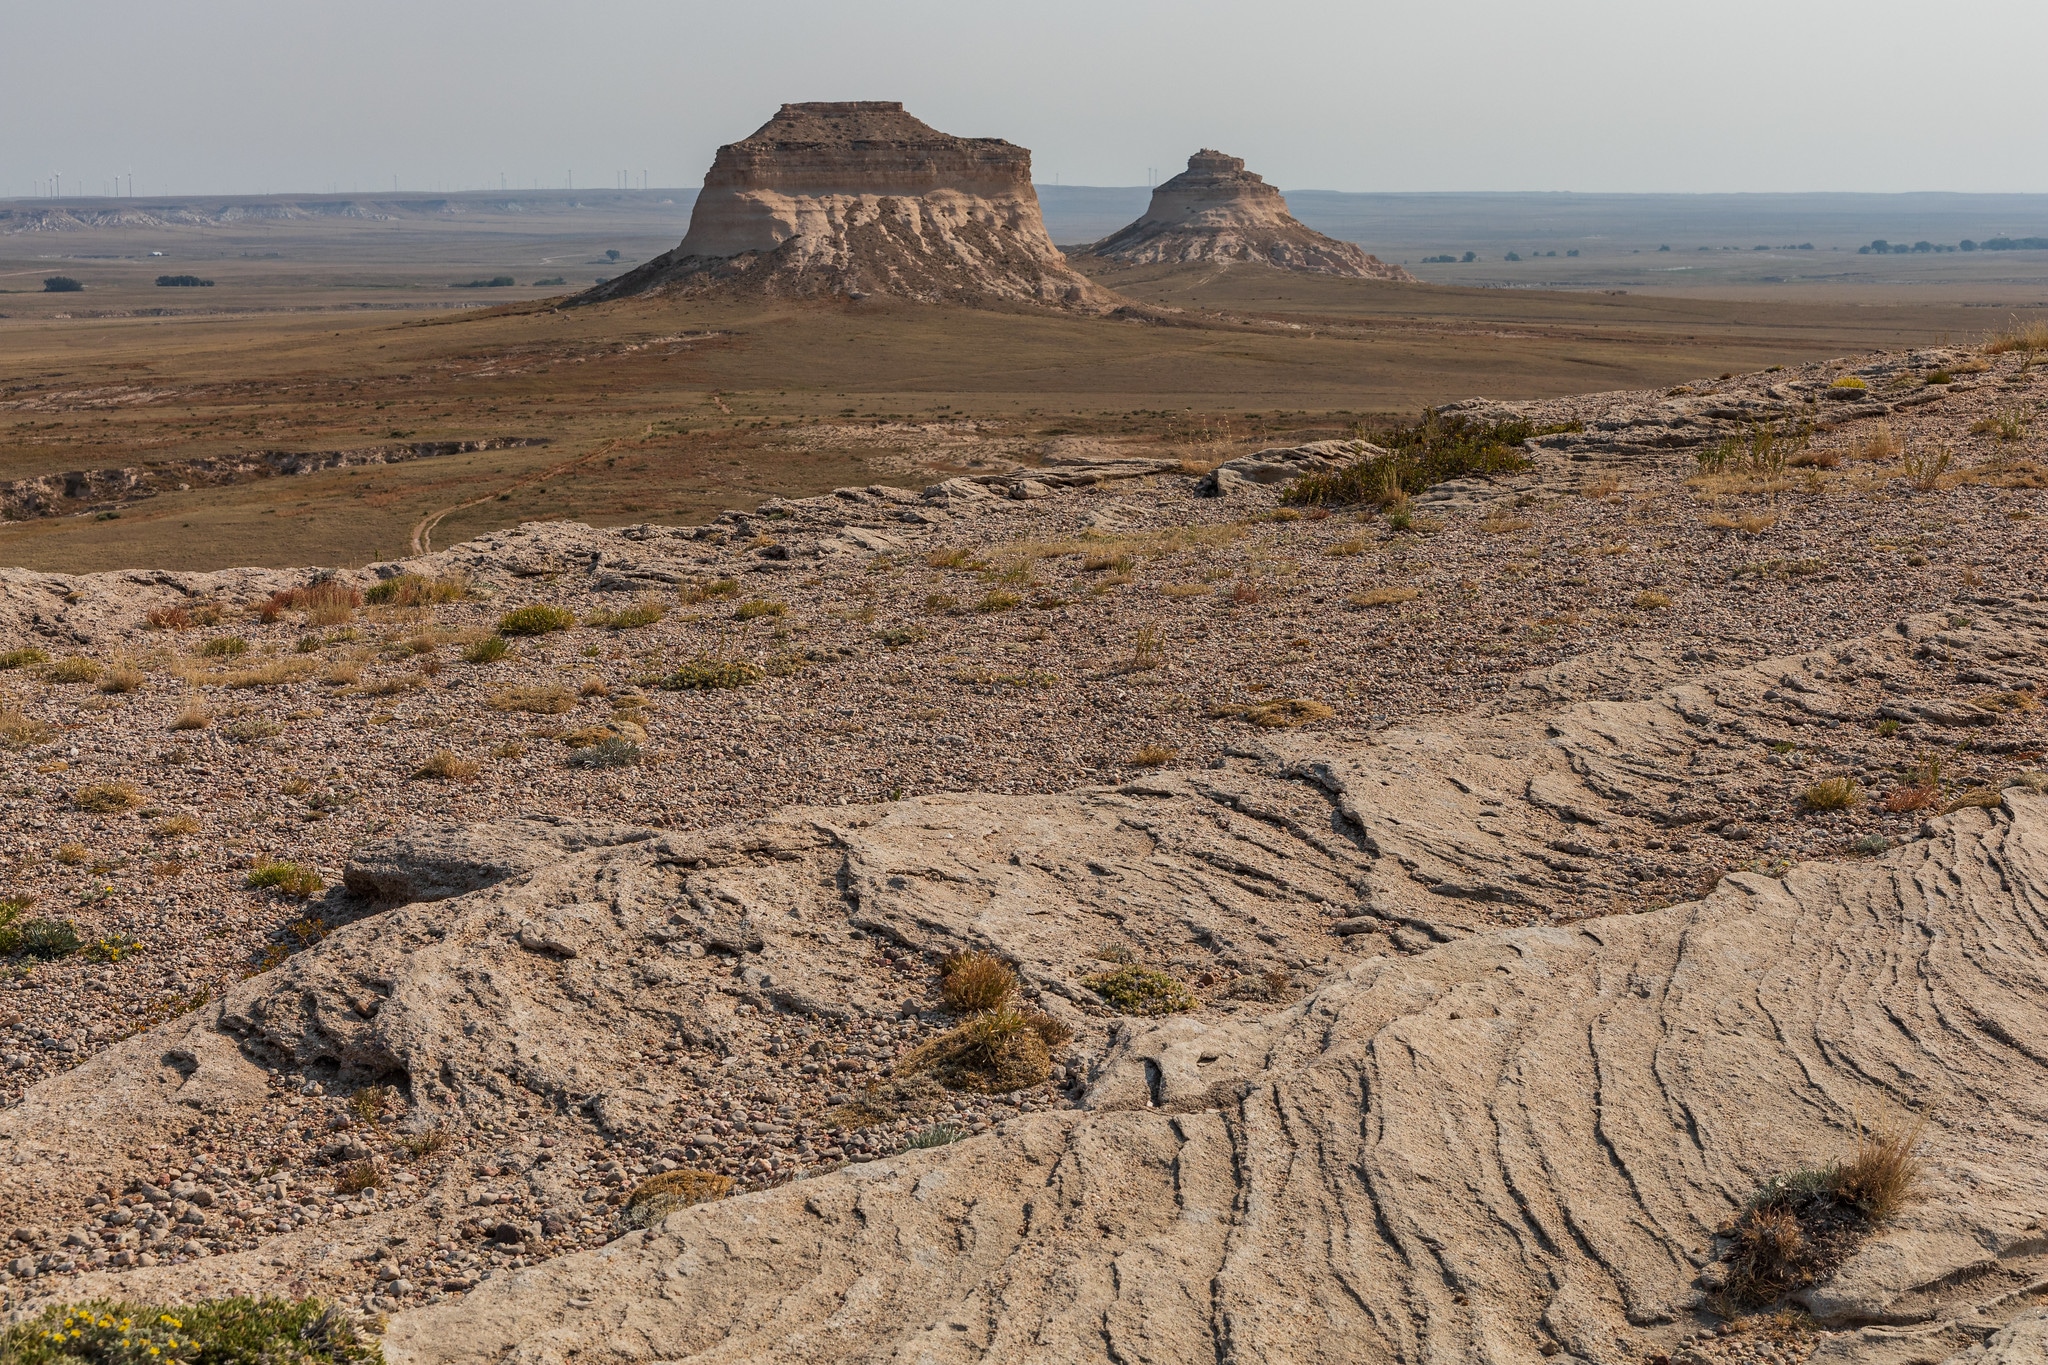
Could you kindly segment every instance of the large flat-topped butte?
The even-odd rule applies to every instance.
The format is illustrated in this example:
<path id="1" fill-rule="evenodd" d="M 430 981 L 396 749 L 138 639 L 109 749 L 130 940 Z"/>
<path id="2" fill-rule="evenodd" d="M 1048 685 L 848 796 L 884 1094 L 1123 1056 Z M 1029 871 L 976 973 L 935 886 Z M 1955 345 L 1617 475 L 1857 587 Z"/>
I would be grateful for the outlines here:
<path id="1" fill-rule="evenodd" d="M 584 296 L 591 300 L 728 285 L 770 294 L 889 294 L 936 302 L 1007 300 L 1066 306 L 1105 306 L 1115 300 L 1075 271 L 1049 238 L 1030 178 L 1030 151 L 1000 138 L 960 138 L 934 130 L 893 101 L 786 104 L 748 139 L 720 147 L 694 207 L 689 231 L 676 249 Z"/>

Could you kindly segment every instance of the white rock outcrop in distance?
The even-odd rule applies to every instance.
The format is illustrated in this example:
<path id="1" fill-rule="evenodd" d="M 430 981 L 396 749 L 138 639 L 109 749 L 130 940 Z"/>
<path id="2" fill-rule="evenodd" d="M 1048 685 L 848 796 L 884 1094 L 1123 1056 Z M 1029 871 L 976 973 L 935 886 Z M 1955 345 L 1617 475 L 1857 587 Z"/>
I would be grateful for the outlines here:
<path id="1" fill-rule="evenodd" d="M 1314 231 L 1294 218 L 1278 190 L 1245 168 L 1244 160 L 1206 147 L 1189 158 L 1187 170 L 1155 188 L 1146 214 L 1090 249 L 1092 254 L 1136 264 L 1252 262 L 1289 270 L 1388 280 L 1412 280 L 1407 271 L 1384 262 L 1355 245 Z"/>
<path id="2" fill-rule="evenodd" d="M 1048 236 L 1030 177 L 1030 151 L 1000 138 L 959 138 L 932 129 L 895 102 L 789 103 L 748 139 L 720 147 L 693 211 L 690 229 L 678 248 L 584 295 L 589 300 L 728 285 L 775 295 L 889 294 L 929 301 L 1007 300 L 1057 305 L 1108 306 L 1116 300 L 1075 271 Z"/>

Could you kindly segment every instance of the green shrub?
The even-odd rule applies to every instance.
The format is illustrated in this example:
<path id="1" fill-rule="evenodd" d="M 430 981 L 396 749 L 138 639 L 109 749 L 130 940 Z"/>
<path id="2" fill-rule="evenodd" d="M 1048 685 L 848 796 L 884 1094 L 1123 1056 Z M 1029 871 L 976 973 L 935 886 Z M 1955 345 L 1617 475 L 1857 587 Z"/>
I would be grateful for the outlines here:
<path id="1" fill-rule="evenodd" d="M 888 647 L 894 648 L 918 642 L 926 638 L 928 632 L 922 627 L 915 624 L 886 628 L 876 632 L 877 641 Z"/>
<path id="2" fill-rule="evenodd" d="M 10 898 L 0 902 L 0 955 L 11 956 L 23 954 L 45 960 L 55 960 L 79 951 L 85 945 L 72 921 L 41 918 L 23 920 L 19 917 L 34 901 L 30 898 Z"/>
<path id="3" fill-rule="evenodd" d="M 12 650 L 0 654 L 0 670 L 5 670 L 38 665 L 48 662 L 48 655 L 40 649 L 31 647 Z"/>
<path id="4" fill-rule="evenodd" d="M 1339 470 L 1302 475 L 1282 491 L 1282 501 L 1299 505 L 1321 506 L 1386 505 L 1454 477 L 1503 475 L 1529 468 L 1532 463 L 1519 447 L 1532 437 L 1576 429 L 1576 425 L 1540 427 L 1523 420 L 1487 425 L 1461 416 L 1444 417 L 1431 410 L 1420 422 L 1377 433 L 1372 440 L 1388 453 L 1367 456 Z"/>
<path id="5" fill-rule="evenodd" d="M 575 750 L 566 758 L 566 766 L 577 768 L 606 768 L 636 766 L 642 761 L 642 751 L 639 745 L 620 737 L 611 737 Z"/>
<path id="6" fill-rule="evenodd" d="M 565 609 L 545 604 L 537 604 L 509 611 L 500 620 L 498 628 L 500 634 L 506 636 L 537 636 L 567 629 L 575 624 L 574 614 Z"/>
<path id="7" fill-rule="evenodd" d="M 660 680 L 657 685 L 666 690 L 693 690 L 740 687 L 759 680 L 765 673 L 761 667 L 746 660 L 734 658 L 700 658 L 683 664 L 675 672 Z"/>
<path id="8" fill-rule="evenodd" d="M 246 653 L 251 647 L 246 639 L 236 636 L 214 638 L 203 643 L 198 652 L 205 657 L 214 658 L 225 658 L 236 657 Z"/>
<path id="9" fill-rule="evenodd" d="M 43 285 L 45 292 L 65 293 L 66 292 L 81 292 L 85 287 L 81 281 L 67 276 L 58 275 L 44 278 Z"/>
<path id="10" fill-rule="evenodd" d="M 479 640 L 463 650 L 462 658 L 470 664 L 484 664 L 496 662 L 507 656 L 512 651 L 508 641 L 500 635 L 492 635 Z"/>
<path id="11" fill-rule="evenodd" d="M 1177 981 L 1163 972 L 1136 965 L 1125 965 L 1114 970 L 1084 978 L 1081 984 L 1092 990 L 1121 1013 L 1137 1015 L 1158 1015 L 1193 1010 L 1198 1003 L 1193 995 Z"/>
<path id="12" fill-rule="evenodd" d="M 53 1306 L 0 1332 L 0 1361 L 10 1365 L 169 1365 L 173 1362 L 213 1365 L 382 1365 L 382 1349 L 361 1337 L 348 1317 L 319 1301 L 239 1298 L 206 1300 L 187 1306 L 147 1305 L 103 1298 L 69 1306 Z"/>
<path id="13" fill-rule="evenodd" d="M 324 883 L 312 869 L 293 862 L 260 862 L 250 870 L 245 883 L 250 889 L 274 889 L 294 898 L 304 899 L 319 894 L 324 888 Z"/>
<path id="14" fill-rule="evenodd" d="M 664 608 L 655 603 L 641 603 L 615 612 L 601 611 L 585 618 L 585 625 L 616 630 L 636 629 L 656 623 L 663 618 Z"/>
<path id="15" fill-rule="evenodd" d="M 1830 388 L 1845 390 L 1866 390 L 1868 386 L 1867 382 L 1859 376 L 1851 375 L 1844 375 L 1831 382 Z"/>
<path id="16" fill-rule="evenodd" d="M 781 617 L 787 612 L 786 604 L 768 599 L 751 599 L 739 603 L 734 610 L 734 618 L 742 621 L 765 617 Z"/>

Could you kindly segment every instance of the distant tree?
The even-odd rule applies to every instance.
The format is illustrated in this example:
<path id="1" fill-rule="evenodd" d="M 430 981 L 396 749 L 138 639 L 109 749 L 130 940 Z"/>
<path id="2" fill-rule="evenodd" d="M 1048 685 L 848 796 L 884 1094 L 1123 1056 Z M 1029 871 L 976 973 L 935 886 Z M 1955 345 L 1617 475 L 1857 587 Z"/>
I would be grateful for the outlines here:
<path id="1" fill-rule="evenodd" d="M 81 292 L 85 287 L 81 281 L 67 276 L 59 275 L 45 278 L 43 283 L 45 292 Z"/>
<path id="2" fill-rule="evenodd" d="M 1566 253 L 1567 257 L 1578 257 L 1580 253 L 1579 249 L 1570 249 Z"/>
<path id="3" fill-rule="evenodd" d="M 1508 262 L 1520 262 L 1522 259 L 1518 253 L 1510 251 L 1505 255 L 1503 259 Z"/>
<path id="4" fill-rule="evenodd" d="M 1978 245 L 1973 239 L 1963 239 L 1959 244 L 1959 250 L 1967 252 L 1973 252 L 1978 249 Z"/>
<path id="5" fill-rule="evenodd" d="M 560 286 L 566 283 L 565 278 L 561 276 L 537 279 L 533 282 L 535 287 L 554 286 Z"/>
<path id="6" fill-rule="evenodd" d="M 1472 263 L 1477 260 L 1476 253 L 1472 251 L 1466 251 L 1462 258 L 1462 263 Z"/>
<path id="7" fill-rule="evenodd" d="M 214 281 L 189 274 L 180 275 L 159 275 L 154 282 L 159 287 L 214 287 Z"/>
<path id="8" fill-rule="evenodd" d="M 607 260 L 615 262 L 621 258 L 621 252 L 617 249 L 607 249 L 604 253 Z"/>
<path id="9" fill-rule="evenodd" d="M 1658 252 L 1669 252 L 1672 248 L 1667 244 L 1663 244 L 1658 247 Z"/>

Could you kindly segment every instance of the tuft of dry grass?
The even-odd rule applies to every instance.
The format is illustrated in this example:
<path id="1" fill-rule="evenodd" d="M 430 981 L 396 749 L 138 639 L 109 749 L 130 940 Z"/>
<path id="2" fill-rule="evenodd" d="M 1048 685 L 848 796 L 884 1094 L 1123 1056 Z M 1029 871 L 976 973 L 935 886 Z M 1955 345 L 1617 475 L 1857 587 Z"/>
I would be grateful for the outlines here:
<path id="1" fill-rule="evenodd" d="M 2012 352 L 2036 353 L 2048 351 L 2048 320 L 2036 320 L 2022 321 L 2015 317 L 2006 328 L 1991 335 L 1979 349 L 1986 354 L 2001 354 Z"/>
<path id="2" fill-rule="evenodd" d="M 386 605 L 399 608 L 415 608 L 463 600 L 471 593 L 467 581 L 459 577 L 430 577 L 409 573 L 404 573 L 373 585 L 364 596 L 372 605 Z"/>
<path id="3" fill-rule="evenodd" d="M 385 1182 L 385 1175 L 372 1158 L 367 1158 L 344 1165 L 338 1170 L 334 1179 L 334 1188 L 337 1194 L 348 1195 L 361 1193 L 369 1189 L 381 1187 Z"/>
<path id="4" fill-rule="evenodd" d="M 949 1008 L 958 1013 L 969 1014 L 998 1008 L 1014 994 L 1018 984 L 1014 972 L 997 958 L 984 952 L 971 951 L 947 958 L 942 968 L 941 993 Z"/>
<path id="5" fill-rule="evenodd" d="M 1814 782 L 1801 793 L 1801 803 L 1806 809 L 1816 811 L 1846 810 L 1855 807 L 1861 801 L 1861 793 L 1855 779 L 1845 776 L 1838 776 Z"/>
<path id="6" fill-rule="evenodd" d="M 1162 767 L 1178 756 L 1179 749 L 1148 743 L 1135 750 L 1127 761 L 1132 766 L 1151 768 Z"/>
<path id="7" fill-rule="evenodd" d="M 1724 530 L 1736 530 L 1748 535 L 1757 535 L 1777 524 L 1779 517 L 1775 512 L 1753 512 L 1735 516 L 1719 513 L 1711 513 L 1703 521 L 1709 529 Z"/>
<path id="8" fill-rule="evenodd" d="M 20 751 L 45 742 L 57 735 L 56 728 L 16 710 L 0 707 L 0 747 Z"/>
<path id="9" fill-rule="evenodd" d="M 1672 600 L 1668 594 L 1657 590 L 1645 590 L 1638 593 L 1633 601 L 1634 606 L 1640 610 L 1659 610 L 1669 608 L 1672 604 Z"/>
<path id="10" fill-rule="evenodd" d="M 206 728 L 211 722 L 211 714 L 203 699 L 196 697 L 187 699 L 173 718 L 170 727 L 173 731 L 196 730 Z"/>
<path id="11" fill-rule="evenodd" d="M 421 779 L 468 781 L 478 776 L 479 766 L 476 762 L 463 759 L 451 750 L 443 748 L 433 751 L 413 773 L 413 777 Z"/>
<path id="12" fill-rule="evenodd" d="M 1497 510 L 1488 514 L 1480 523 L 1480 529 L 1489 534 L 1506 534 L 1529 529 L 1534 522 L 1526 516 L 1518 516 L 1503 510 Z"/>
<path id="13" fill-rule="evenodd" d="M 111 781 L 83 786 L 73 795 L 73 806 L 84 812 L 100 814 L 120 813 L 133 809 L 142 804 L 143 798 L 133 785 L 124 781 Z"/>
<path id="14" fill-rule="evenodd" d="M 1407 587 L 1382 587 L 1355 594 L 1347 599 L 1352 605 L 1364 608 L 1380 607 L 1413 600 L 1420 595 L 1418 589 Z"/>
<path id="15" fill-rule="evenodd" d="M 564 686 L 551 684 L 510 688 L 493 694 L 487 701 L 489 708 L 500 711 L 517 711 L 535 714 L 562 714 L 574 709 L 576 697 Z"/>
<path id="16" fill-rule="evenodd" d="M 1869 463 L 1887 463 L 1899 456 L 1905 447 L 1888 424 L 1881 423 L 1850 446 L 1849 453 L 1851 459 Z"/>
<path id="17" fill-rule="evenodd" d="M 1162 585 L 1160 591 L 1163 596 L 1175 598 L 1198 597 L 1207 597 L 1213 593 L 1209 584 L 1196 582 L 1182 582 Z"/>
<path id="18" fill-rule="evenodd" d="M 135 692 L 142 688 L 145 682 L 144 674 L 130 660 L 122 659 L 114 662 L 103 671 L 97 683 L 99 691 L 106 694 L 123 694 Z"/>
<path id="19" fill-rule="evenodd" d="M 635 1187 L 626 1200 L 625 1221 L 632 1227 L 650 1227 L 672 1212 L 698 1204 L 724 1198 L 732 1192 L 734 1185 L 732 1178 L 721 1174 L 685 1168 L 656 1174 Z"/>
<path id="20" fill-rule="evenodd" d="M 980 1012 L 951 1031 L 923 1045 L 903 1060 L 898 1073 L 929 1071 L 949 1088 L 987 1093 L 1007 1093 L 1045 1083 L 1051 1072 L 1051 1049 L 1071 1041 L 1071 1030 L 1040 1011 L 1004 1005 Z"/>
<path id="21" fill-rule="evenodd" d="M 1335 716 L 1335 710 L 1324 703 L 1307 698 L 1293 697 L 1246 704 L 1222 704 L 1210 707 L 1206 713 L 1212 718 L 1240 718 L 1263 728 L 1290 728 Z"/>
<path id="22" fill-rule="evenodd" d="M 191 836 L 201 832 L 201 823 L 197 818 L 187 814 L 179 814 L 168 818 L 158 823 L 151 832 L 154 836 L 160 838 L 175 838 Z"/>
<path id="23" fill-rule="evenodd" d="M 40 674 L 44 681 L 55 684 L 75 684 L 96 682 L 102 674 L 101 666 L 93 661 L 80 656 L 71 656 L 47 665 Z"/>
<path id="24" fill-rule="evenodd" d="M 771 599 L 749 599 L 738 603 L 733 612 L 733 619 L 741 621 L 746 621 L 766 617 L 783 617 L 787 611 L 787 604 Z"/>

